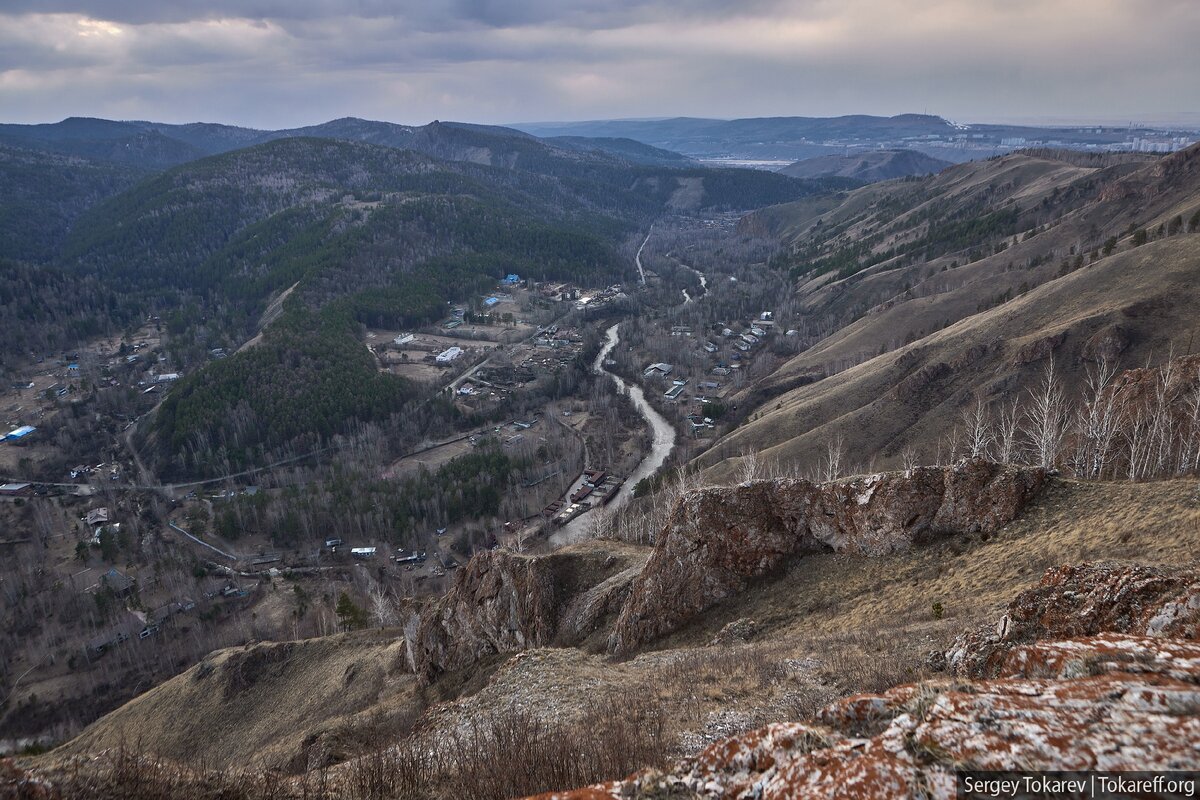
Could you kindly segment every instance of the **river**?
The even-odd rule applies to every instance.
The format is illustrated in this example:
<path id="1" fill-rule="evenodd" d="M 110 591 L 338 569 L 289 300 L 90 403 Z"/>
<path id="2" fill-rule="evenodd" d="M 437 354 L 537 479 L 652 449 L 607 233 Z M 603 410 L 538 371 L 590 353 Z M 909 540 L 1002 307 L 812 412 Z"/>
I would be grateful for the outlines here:
<path id="1" fill-rule="evenodd" d="M 642 459 L 616 495 L 605 508 L 608 512 L 616 511 L 632 498 L 634 488 L 638 482 L 654 474 L 664 463 L 675 445 L 677 433 L 674 427 L 655 409 L 646 400 L 641 386 L 627 384 L 622 378 L 605 368 L 604 362 L 619 343 L 619 323 L 611 326 L 606 330 L 606 341 L 592 364 L 593 372 L 606 374 L 614 380 L 619 391 L 628 393 L 636 410 L 647 420 L 653 432 L 653 440 L 650 450 Z M 592 524 L 591 515 L 597 512 L 592 511 L 581 515 L 551 534 L 548 541 L 557 547 L 577 542 L 587 538 L 588 530 Z"/>

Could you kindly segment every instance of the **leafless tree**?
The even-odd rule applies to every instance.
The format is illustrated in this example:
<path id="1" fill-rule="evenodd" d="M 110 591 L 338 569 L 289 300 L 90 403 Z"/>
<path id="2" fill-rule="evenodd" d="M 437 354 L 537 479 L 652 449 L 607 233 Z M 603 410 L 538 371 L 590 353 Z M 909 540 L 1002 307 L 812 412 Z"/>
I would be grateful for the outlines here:
<path id="1" fill-rule="evenodd" d="M 1030 391 L 1030 403 L 1025 416 L 1024 433 L 1037 465 L 1049 470 L 1056 466 L 1067 430 L 1068 406 L 1051 357 L 1048 361 L 1042 380 L 1036 388 Z"/>
<path id="2" fill-rule="evenodd" d="M 758 450 L 750 450 L 743 453 L 739 461 L 737 471 L 737 483 L 748 483 L 762 478 L 763 464 Z"/>
<path id="3" fill-rule="evenodd" d="M 961 416 L 965 433 L 965 446 L 968 456 L 973 459 L 984 458 L 989 454 L 994 439 L 989 408 L 982 398 L 977 396 L 971 406 L 963 410 Z"/>
<path id="4" fill-rule="evenodd" d="M 907 472 L 913 471 L 918 464 L 918 455 L 916 449 L 910 446 L 905 449 L 900 453 L 902 469 Z"/>
<path id="5" fill-rule="evenodd" d="M 842 466 L 845 456 L 844 437 L 839 433 L 836 437 L 826 440 L 826 453 L 822 462 L 823 470 L 822 480 L 826 482 L 832 481 L 842 477 Z"/>
<path id="6" fill-rule="evenodd" d="M 1155 475 L 1164 476 L 1169 473 L 1171 453 L 1175 446 L 1175 421 L 1170 394 L 1176 367 L 1173 354 L 1155 374 L 1155 392 L 1151 417 L 1150 443 L 1152 463 L 1149 470 Z"/>
<path id="7" fill-rule="evenodd" d="M 1019 457 L 1019 446 L 1020 424 L 1022 417 L 1019 399 L 1014 397 L 1010 402 L 1001 406 L 997 419 L 996 452 L 997 459 L 1003 463 L 1016 463 Z"/>
<path id="8" fill-rule="evenodd" d="M 396 608 L 385 586 L 379 583 L 374 583 L 368 593 L 371 606 L 371 614 L 380 628 L 386 627 L 396 624 Z"/>
<path id="9" fill-rule="evenodd" d="M 1077 476 L 1093 480 L 1101 478 L 1108 468 L 1112 459 L 1120 419 L 1116 393 L 1111 386 L 1115 371 L 1107 359 L 1102 358 L 1096 366 L 1088 370 L 1085 386 L 1086 394 L 1079 408 L 1075 425 L 1076 439 L 1075 443 L 1074 470 Z"/>

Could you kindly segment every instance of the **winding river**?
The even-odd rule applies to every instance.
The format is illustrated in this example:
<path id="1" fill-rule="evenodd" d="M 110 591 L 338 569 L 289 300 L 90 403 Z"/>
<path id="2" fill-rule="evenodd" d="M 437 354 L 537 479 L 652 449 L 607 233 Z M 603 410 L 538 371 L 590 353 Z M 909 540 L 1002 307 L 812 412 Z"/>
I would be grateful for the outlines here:
<path id="1" fill-rule="evenodd" d="M 621 377 L 605 368 L 604 362 L 619 343 L 619 323 L 611 325 L 606 331 L 606 341 L 592 364 L 593 372 L 608 374 L 615 382 L 619 391 L 628 393 L 636 409 L 648 422 L 653 432 L 653 441 L 649 451 L 638 464 L 606 509 L 613 512 L 630 501 L 637 483 L 655 473 L 666 460 L 675 445 L 677 433 L 674 427 L 655 409 L 646 400 L 641 386 L 627 384 Z M 586 539 L 593 511 L 581 515 L 553 533 L 549 538 L 551 545 L 562 546 Z"/>

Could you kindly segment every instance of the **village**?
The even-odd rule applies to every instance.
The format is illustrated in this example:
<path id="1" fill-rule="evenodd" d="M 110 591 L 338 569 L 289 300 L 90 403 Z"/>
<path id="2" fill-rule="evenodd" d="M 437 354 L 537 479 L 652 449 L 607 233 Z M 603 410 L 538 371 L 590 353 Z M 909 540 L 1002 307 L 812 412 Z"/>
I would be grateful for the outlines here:
<path id="1" fill-rule="evenodd" d="M 47 629 L 46 658 L 55 661 L 37 688 L 51 694 L 78 669 L 101 673 L 169 671 L 211 649 L 256 638 L 300 637 L 336 631 L 347 623 L 341 612 L 355 604 L 367 613 L 396 614 L 403 603 L 444 593 L 459 568 L 481 547 L 547 552 L 556 533 L 612 506 L 649 450 L 650 432 L 629 399 L 608 381 L 589 378 L 604 329 L 622 319 L 622 344 L 601 367 L 643 387 L 647 400 L 678 430 L 681 450 L 702 447 L 719 435 L 734 395 L 757 362 L 772 362 L 771 343 L 795 332 L 778 332 L 772 310 L 740 321 L 701 324 L 670 309 L 630 315 L 637 301 L 619 285 L 596 288 L 536 283 L 510 273 L 488 292 L 448 305 L 442 319 L 410 330 L 364 329 L 363 340 L 381 370 L 405 377 L 449 401 L 470 425 L 430 435 L 378 467 L 379 480 L 404 482 L 434 473 L 475 452 L 500 452 L 523 466 L 523 478 L 506 490 L 497 517 L 421 526 L 405 545 L 337 528 L 319 529 L 284 545 L 247 529 L 229 536 L 233 510 L 305 495 L 308 464 L 189 484 L 162 484 L 140 464 L 131 446 L 133 425 L 146 418 L 184 372 L 159 319 L 151 318 L 131 335 L 101 339 L 56 356 L 30 356 L 3 395 L 6 428 L 0 438 L 0 523 L 0 551 L 10 556 L 9 568 L 39 574 L 65 623 Z M 100 413 L 80 418 L 74 407 L 100 386 Z M 226 359 L 232 350 L 216 346 L 203 351 L 204 360 Z M 665 280 L 649 270 L 651 289 Z M 697 307 L 685 291 L 685 311 Z"/>

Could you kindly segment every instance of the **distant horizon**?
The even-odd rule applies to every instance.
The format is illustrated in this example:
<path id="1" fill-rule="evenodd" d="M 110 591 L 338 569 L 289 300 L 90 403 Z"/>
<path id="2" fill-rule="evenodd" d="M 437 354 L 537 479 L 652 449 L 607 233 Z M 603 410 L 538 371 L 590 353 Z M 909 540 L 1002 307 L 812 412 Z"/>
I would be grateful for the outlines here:
<path id="1" fill-rule="evenodd" d="M 1179 111 L 1145 115 L 1141 117 L 1114 115 L 1091 117 L 1062 117 L 1027 115 L 1002 115 L 985 119 L 957 118 L 934 112 L 912 111 L 889 114 L 862 111 L 831 115 L 801 114 L 769 114 L 730 117 L 690 114 L 632 117 L 601 117 L 570 119 L 550 119 L 489 122 L 464 118 L 435 118 L 422 122 L 401 121 L 354 114 L 346 114 L 298 124 L 252 125 L 212 118 L 186 118 L 184 122 L 156 116 L 108 117 L 89 114 L 71 114 L 55 119 L 44 119 L 32 122 L 0 119 L 0 124 L 15 125 L 54 125 L 73 119 L 91 119 L 111 122 L 174 125 L 211 124 L 263 131 L 290 130 L 317 126 L 341 119 L 353 119 L 412 127 L 419 127 L 437 122 L 482 125 L 506 128 L 541 127 L 633 122 L 659 122 L 680 119 L 709 120 L 723 122 L 762 119 L 834 119 L 858 116 L 886 119 L 907 116 L 927 116 L 967 125 L 1005 125 L 1046 129 L 1095 126 L 1200 131 L 1200 112 Z"/>

